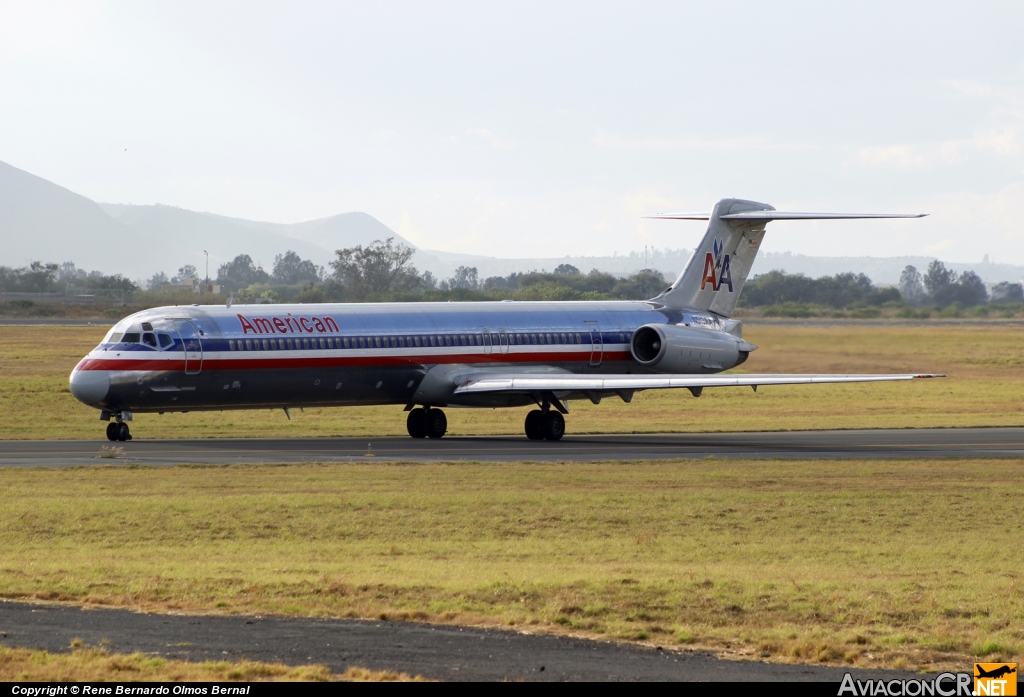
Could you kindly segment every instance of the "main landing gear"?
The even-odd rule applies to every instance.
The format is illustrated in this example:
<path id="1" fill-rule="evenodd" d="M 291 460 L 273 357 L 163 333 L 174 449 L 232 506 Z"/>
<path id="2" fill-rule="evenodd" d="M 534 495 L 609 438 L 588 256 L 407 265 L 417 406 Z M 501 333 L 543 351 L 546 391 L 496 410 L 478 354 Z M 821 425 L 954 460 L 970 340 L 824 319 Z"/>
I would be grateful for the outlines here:
<path id="1" fill-rule="evenodd" d="M 416 408 L 411 410 L 407 418 L 407 427 L 409 435 L 415 438 L 428 438 L 438 439 L 444 436 L 447 430 L 447 420 L 443 411 L 439 409 L 426 407 L 428 408 Z"/>
<path id="2" fill-rule="evenodd" d="M 529 412 L 525 420 L 525 431 L 528 438 L 532 440 L 544 440 L 557 441 L 561 439 L 565 432 L 565 422 L 561 413 L 552 409 L 544 410 L 537 409 Z"/>
<path id="3" fill-rule="evenodd" d="M 128 424 L 122 421 L 117 421 L 108 423 L 106 430 L 106 435 L 109 441 L 128 441 L 132 440 Z"/>

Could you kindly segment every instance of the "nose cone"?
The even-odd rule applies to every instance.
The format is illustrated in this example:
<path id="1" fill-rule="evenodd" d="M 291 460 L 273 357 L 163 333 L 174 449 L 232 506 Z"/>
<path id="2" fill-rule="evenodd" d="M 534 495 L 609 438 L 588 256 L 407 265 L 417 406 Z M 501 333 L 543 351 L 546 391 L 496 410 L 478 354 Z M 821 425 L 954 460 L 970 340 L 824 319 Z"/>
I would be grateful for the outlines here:
<path id="1" fill-rule="evenodd" d="M 103 400 L 107 395 L 110 385 L 109 377 L 107 371 L 93 370 L 76 370 L 70 375 L 70 390 L 75 398 L 87 405 L 94 406 Z"/>

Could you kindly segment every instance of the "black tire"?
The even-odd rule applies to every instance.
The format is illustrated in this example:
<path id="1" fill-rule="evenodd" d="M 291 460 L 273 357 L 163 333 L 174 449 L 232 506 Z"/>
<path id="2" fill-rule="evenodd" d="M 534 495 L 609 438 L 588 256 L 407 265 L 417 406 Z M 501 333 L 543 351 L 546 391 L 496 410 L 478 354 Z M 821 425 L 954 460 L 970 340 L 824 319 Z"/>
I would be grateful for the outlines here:
<path id="1" fill-rule="evenodd" d="M 542 411 L 538 410 L 532 410 L 527 415 L 525 419 L 525 433 L 530 440 L 544 440 L 543 424 L 544 416 Z"/>
<path id="2" fill-rule="evenodd" d="M 550 441 L 559 441 L 563 436 L 565 432 L 565 424 L 563 416 L 557 411 L 551 410 L 546 413 L 542 422 L 544 438 Z"/>
<path id="3" fill-rule="evenodd" d="M 427 437 L 426 412 L 421 408 L 415 408 L 409 412 L 407 419 L 407 428 L 408 432 L 411 437 L 421 439 Z"/>
<path id="4" fill-rule="evenodd" d="M 118 441 L 118 436 L 117 432 L 118 428 L 118 424 L 115 422 L 109 422 L 106 428 L 106 436 L 109 441 Z"/>
<path id="5" fill-rule="evenodd" d="M 131 436 L 129 428 L 127 424 L 123 422 L 117 425 L 117 440 L 122 442 L 131 440 Z"/>
<path id="6" fill-rule="evenodd" d="M 426 428 L 428 437 L 434 439 L 442 438 L 445 434 L 447 429 L 447 420 L 444 412 L 439 409 L 431 409 L 426 412 Z"/>

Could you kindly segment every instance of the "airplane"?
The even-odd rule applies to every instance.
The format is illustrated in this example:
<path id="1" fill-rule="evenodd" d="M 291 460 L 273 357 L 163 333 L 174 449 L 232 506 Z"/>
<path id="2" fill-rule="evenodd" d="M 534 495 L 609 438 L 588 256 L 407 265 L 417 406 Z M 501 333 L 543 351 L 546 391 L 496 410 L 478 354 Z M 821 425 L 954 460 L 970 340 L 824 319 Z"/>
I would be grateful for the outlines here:
<path id="1" fill-rule="evenodd" d="M 238 409 L 283 409 L 290 419 L 290 408 L 395 404 L 406 406 L 408 434 L 415 438 L 443 438 L 448 428 L 443 407 L 536 407 L 526 415 L 524 429 L 528 439 L 558 441 L 564 434 L 568 400 L 617 398 L 629 403 L 636 391 L 685 387 L 696 397 L 709 387 L 839 383 L 908 380 L 939 376 L 928 374 L 721 374 L 745 362 L 756 346 L 742 338 L 742 322 L 730 318 L 770 221 L 921 217 L 926 214 L 789 213 L 755 201 L 723 198 L 710 212 L 658 214 L 651 218 L 709 221 L 705 236 L 676 281 L 659 295 L 647 301 L 261 304 L 249 305 L 157 307 L 130 315 L 118 322 L 70 374 L 70 391 L 81 402 L 99 410 L 109 440 L 128 441 L 133 414 Z"/>

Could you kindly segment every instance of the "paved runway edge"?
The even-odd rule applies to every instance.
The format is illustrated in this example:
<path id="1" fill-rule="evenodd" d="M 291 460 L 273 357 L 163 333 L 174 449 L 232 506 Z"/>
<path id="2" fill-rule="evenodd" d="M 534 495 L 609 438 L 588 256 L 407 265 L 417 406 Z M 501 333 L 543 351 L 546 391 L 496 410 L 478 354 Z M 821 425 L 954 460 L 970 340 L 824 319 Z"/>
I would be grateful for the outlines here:
<path id="1" fill-rule="evenodd" d="M 1008 458 L 1024 458 L 1024 427 L 993 428 L 808 431 L 720 433 L 571 435 L 558 442 L 530 441 L 520 436 L 447 437 L 439 440 L 419 440 L 401 436 L 365 438 L 138 440 L 113 444 L 103 439 L 80 441 L 0 441 L 0 467 L 50 467 L 125 464 L 156 465 L 199 464 L 283 464 L 305 462 L 403 461 L 408 462 L 466 461 L 533 461 L 550 462 L 704 458 L 709 457 L 744 458 Z"/>
<path id="2" fill-rule="evenodd" d="M 914 673 L 720 659 L 708 653 L 665 649 L 634 644 L 594 641 L 562 636 L 456 626 L 398 622 L 256 616 L 200 616 L 142 613 L 121 609 L 85 609 L 69 605 L 0 601 L 0 643 L 66 653 L 75 638 L 115 653 L 139 652 L 190 661 L 245 659 L 294 665 L 323 664 L 338 674 L 354 666 L 380 670 L 391 670 L 445 680 L 538 680 L 825 681 L 839 683 L 846 671 L 861 679 L 914 678 Z"/>

